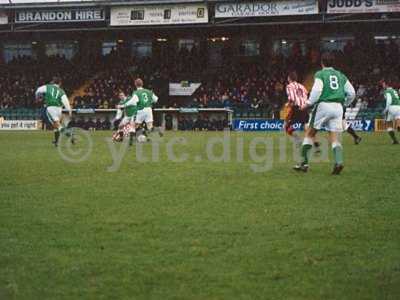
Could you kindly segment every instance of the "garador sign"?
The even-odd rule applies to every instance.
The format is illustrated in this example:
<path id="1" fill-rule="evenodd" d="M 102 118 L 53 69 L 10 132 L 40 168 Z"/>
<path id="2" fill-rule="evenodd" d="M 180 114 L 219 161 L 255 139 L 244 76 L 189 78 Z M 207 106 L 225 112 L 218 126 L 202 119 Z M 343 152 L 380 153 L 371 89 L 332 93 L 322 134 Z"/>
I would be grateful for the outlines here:
<path id="1" fill-rule="evenodd" d="M 297 15 L 301 15 L 318 14 L 318 4 L 316 0 L 297 0 L 295 1 L 265 1 L 243 2 L 232 2 L 216 4 L 215 9 L 215 18 L 246 17 L 278 16 Z"/>
<path id="2" fill-rule="evenodd" d="M 42 10 L 35 10 L 17 11 L 16 16 L 15 23 L 46 23 L 69 22 L 86 22 L 101 21 L 105 20 L 104 10 L 99 8 L 90 8 L 74 9 L 64 8 L 66 9 Z"/>

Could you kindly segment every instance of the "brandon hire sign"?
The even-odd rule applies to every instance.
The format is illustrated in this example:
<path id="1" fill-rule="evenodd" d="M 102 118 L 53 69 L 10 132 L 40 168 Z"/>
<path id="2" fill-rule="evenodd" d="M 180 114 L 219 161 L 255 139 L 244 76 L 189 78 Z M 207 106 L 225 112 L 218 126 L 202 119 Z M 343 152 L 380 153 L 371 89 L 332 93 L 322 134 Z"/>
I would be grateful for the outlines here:
<path id="1" fill-rule="evenodd" d="M 64 8 L 66 9 L 42 10 L 34 10 L 18 11 L 16 12 L 15 23 L 46 23 L 69 22 L 82 22 L 105 21 L 105 14 L 103 9 L 97 8 L 92 8 L 74 9 Z"/>

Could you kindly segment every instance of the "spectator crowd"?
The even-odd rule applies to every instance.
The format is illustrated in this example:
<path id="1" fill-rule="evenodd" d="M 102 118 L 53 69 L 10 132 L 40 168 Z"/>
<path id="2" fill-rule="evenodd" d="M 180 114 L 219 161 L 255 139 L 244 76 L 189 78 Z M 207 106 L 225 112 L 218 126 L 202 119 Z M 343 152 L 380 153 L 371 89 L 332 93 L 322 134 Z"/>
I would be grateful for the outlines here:
<path id="1" fill-rule="evenodd" d="M 37 107 L 42 104 L 35 102 L 34 93 L 37 87 L 48 82 L 52 76 L 57 75 L 63 77 L 64 87 L 74 108 L 114 108 L 118 102 L 117 93 L 123 91 L 128 94 L 132 92 L 132 80 L 137 76 L 143 77 L 147 86 L 154 89 L 161 99 L 158 105 L 167 107 L 214 108 L 228 107 L 233 109 L 262 110 L 279 110 L 286 101 L 286 75 L 289 70 L 297 70 L 301 78 L 305 79 L 307 75 L 316 70 L 318 66 L 312 57 L 316 50 L 303 53 L 294 47 L 290 56 L 272 55 L 266 58 L 260 57 L 255 61 L 245 61 L 224 56 L 225 62 L 222 67 L 217 68 L 207 64 L 207 51 L 194 46 L 189 50 L 185 48 L 171 55 L 161 63 L 156 59 L 145 58 L 140 60 L 125 53 L 113 50 L 108 55 L 88 58 L 78 56 L 70 61 L 60 56 L 44 57 L 37 59 L 21 56 L 0 67 L 0 109 L 27 107 Z M 399 47 L 394 41 L 387 43 L 380 41 L 371 44 L 348 41 L 342 51 L 335 51 L 337 58 L 338 68 L 343 70 L 355 85 L 358 97 L 364 107 L 376 107 L 382 99 L 377 83 L 381 78 L 390 74 L 400 74 Z M 178 82 L 183 79 L 201 82 L 201 86 L 192 97 L 181 98 L 168 96 L 168 82 Z M 179 123 L 186 128 L 216 128 L 221 126 L 208 120 L 201 120 L 196 124 L 183 120 Z M 72 93 L 80 88 L 80 93 Z"/>

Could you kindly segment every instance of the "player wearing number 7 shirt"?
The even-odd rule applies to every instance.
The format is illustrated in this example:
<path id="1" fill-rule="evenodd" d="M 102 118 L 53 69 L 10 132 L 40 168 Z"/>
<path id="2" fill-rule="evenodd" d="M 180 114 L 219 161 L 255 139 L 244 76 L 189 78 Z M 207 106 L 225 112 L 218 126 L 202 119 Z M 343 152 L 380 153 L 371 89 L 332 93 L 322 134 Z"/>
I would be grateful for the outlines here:
<path id="1" fill-rule="evenodd" d="M 313 106 L 313 110 L 310 118 L 309 127 L 306 131 L 301 150 L 302 162 L 293 168 L 297 171 L 307 172 L 308 168 L 309 154 L 312 147 L 312 144 L 317 132 L 323 128 L 327 130 L 329 134 L 329 140 L 332 146 L 335 162 L 332 174 L 337 176 L 343 169 L 343 148 L 339 140 L 338 136 L 343 130 L 343 124 L 342 120 L 343 112 L 343 106 L 347 106 L 355 99 L 355 92 L 354 88 L 345 75 L 339 71 L 333 68 L 334 62 L 334 56 L 329 53 L 324 53 L 321 58 L 321 63 L 322 69 L 316 73 L 313 87 L 309 99 L 303 107 L 303 109 Z"/>

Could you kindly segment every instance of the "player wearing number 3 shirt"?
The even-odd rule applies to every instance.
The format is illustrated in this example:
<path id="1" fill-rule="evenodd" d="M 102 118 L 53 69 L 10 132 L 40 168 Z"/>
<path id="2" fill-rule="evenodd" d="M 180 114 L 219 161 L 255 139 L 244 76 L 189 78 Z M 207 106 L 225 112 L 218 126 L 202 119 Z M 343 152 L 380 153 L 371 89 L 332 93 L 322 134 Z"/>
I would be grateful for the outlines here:
<path id="1" fill-rule="evenodd" d="M 309 99 L 302 109 L 307 109 L 307 107 L 313 106 L 311 117 L 309 123 L 309 127 L 306 132 L 301 151 L 302 163 L 293 167 L 297 171 L 308 172 L 308 165 L 309 155 L 316 133 L 323 128 L 329 132 L 329 140 L 332 146 L 335 162 L 332 175 L 339 175 L 343 168 L 343 149 L 337 135 L 343 131 L 343 124 L 342 120 L 343 112 L 343 106 L 347 106 L 355 99 L 355 92 L 354 88 L 345 75 L 339 71 L 333 68 L 334 59 L 333 55 L 329 53 L 324 53 L 321 58 L 321 63 L 322 69 L 316 73 L 313 87 Z"/>
<path id="2" fill-rule="evenodd" d="M 154 131 L 153 124 L 153 115 L 152 108 L 153 104 L 158 101 L 158 97 L 151 91 L 147 89 L 143 88 L 143 80 L 139 78 L 135 80 L 135 84 L 136 90 L 132 96 L 132 101 L 137 107 L 136 125 L 137 129 L 144 121 L 146 123 L 147 131 Z M 162 136 L 161 132 L 158 133 Z"/>

